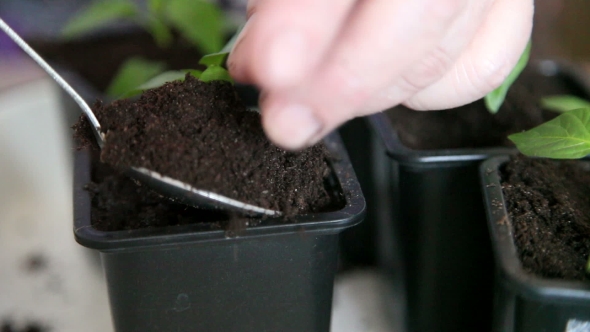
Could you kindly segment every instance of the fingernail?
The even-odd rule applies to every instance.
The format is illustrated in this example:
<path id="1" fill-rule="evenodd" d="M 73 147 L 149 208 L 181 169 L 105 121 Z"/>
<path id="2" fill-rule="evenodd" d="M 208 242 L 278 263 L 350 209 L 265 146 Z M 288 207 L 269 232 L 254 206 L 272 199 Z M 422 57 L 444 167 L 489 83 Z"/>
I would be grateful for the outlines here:
<path id="1" fill-rule="evenodd" d="M 238 68 L 238 64 L 236 62 L 235 54 L 239 53 L 239 49 L 241 45 L 248 33 L 249 28 L 253 19 L 255 15 L 254 13 L 248 20 L 245 24 L 237 38 L 231 50 L 227 60 L 227 65 L 230 72 L 240 78 L 246 74 L 241 72 L 241 68 Z"/>
<path id="2" fill-rule="evenodd" d="M 248 18 L 241 30 L 234 44 L 230 53 L 232 53 L 236 50 L 243 40 L 246 35 L 248 34 L 249 28 L 254 20 L 255 16 L 255 14 L 252 15 L 252 16 Z"/>
<path id="3" fill-rule="evenodd" d="M 307 69 L 307 61 L 308 57 L 307 40 L 303 33 L 296 31 L 288 30 L 285 32 L 276 33 L 271 40 L 268 51 L 267 72 L 268 78 L 274 86 L 286 86 L 295 83 L 304 76 Z"/>
<path id="4" fill-rule="evenodd" d="M 275 112 L 269 111 L 265 123 L 265 129 L 270 138 L 278 145 L 289 150 L 298 150 L 307 147 L 316 136 L 323 130 L 323 123 L 316 117 L 311 108 L 303 105 L 292 104 L 280 109 L 277 109 Z"/>

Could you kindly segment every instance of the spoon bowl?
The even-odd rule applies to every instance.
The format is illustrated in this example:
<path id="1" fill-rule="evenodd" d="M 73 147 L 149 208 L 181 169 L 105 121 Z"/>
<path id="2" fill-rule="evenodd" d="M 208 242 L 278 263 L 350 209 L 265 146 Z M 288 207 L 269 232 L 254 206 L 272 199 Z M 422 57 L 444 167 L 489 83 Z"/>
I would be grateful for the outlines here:
<path id="1" fill-rule="evenodd" d="M 140 182 L 145 184 L 162 195 L 176 201 L 199 208 L 209 208 L 229 210 L 249 215 L 257 215 L 278 216 L 282 214 L 278 211 L 267 209 L 236 200 L 210 191 L 198 189 L 188 184 L 147 169 L 138 167 L 131 167 L 128 171 L 129 176 Z M 35 51 L 15 32 L 0 17 L 0 30 L 4 31 L 9 37 L 47 73 L 51 76 L 64 91 L 74 99 L 90 122 L 96 140 L 100 148 L 103 148 L 105 141 L 105 134 L 102 130 L 98 120 L 90 107 L 82 97 Z"/>

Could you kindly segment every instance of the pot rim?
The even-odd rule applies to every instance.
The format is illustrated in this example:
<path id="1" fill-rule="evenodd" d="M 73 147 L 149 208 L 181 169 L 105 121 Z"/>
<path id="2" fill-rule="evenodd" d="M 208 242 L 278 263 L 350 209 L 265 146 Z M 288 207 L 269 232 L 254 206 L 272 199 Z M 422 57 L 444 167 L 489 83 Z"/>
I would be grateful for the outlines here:
<path id="1" fill-rule="evenodd" d="M 469 163 L 475 161 L 483 160 L 491 156 L 502 155 L 517 153 L 516 148 L 505 147 L 466 148 L 452 149 L 424 150 L 418 150 L 407 147 L 402 143 L 388 118 L 384 113 L 386 111 L 374 114 L 368 117 L 371 126 L 376 133 L 385 148 L 387 155 L 398 162 L 404 164 L 421 163 L 425 164 L 442 163 Z M 590 95 L 590 78 L 579 66 L 572 62 L 564 60 L 537 60 L 530 63 L 539 73 L 545 76 L 552 77 L 564 76 L 579 84 L 580 88 L 585 91 Z"/>
<path id="2" fill-rule="evenodd" d="M 308 234 L 333 234 L 360 223 L 365 216 L 366 204 L 360 186 L 343 145 L 337 133 L 331 133 L 323 141 L 332 156 L 330 164 L 344 197 L 345 205 L 339 211 L 301 215 L 293 217 L 293 222 L 287 223 L 281 222 L 281 217 L 265 219 L 263 225 L 248 227 L 235 237 L 229 237 L 226 230 L 213 230 L 198 223 L 189 225 L 158 227 L 143 229 L 115 231 L 99 231 L 91 226 L 91 194 L 84 189 L 84 185 L 90 182 L 90 154 L 86 151 L 81 151 L 76 154 L 76 161 L 74 171 L 74 234 L 77 242 L 86 247 L 99 250 L 104 252 L 167 246 L 177 246 L 182 244 L 248 240 L 265 236 L 274 236 L 300 233 L 302 237 Z"/>

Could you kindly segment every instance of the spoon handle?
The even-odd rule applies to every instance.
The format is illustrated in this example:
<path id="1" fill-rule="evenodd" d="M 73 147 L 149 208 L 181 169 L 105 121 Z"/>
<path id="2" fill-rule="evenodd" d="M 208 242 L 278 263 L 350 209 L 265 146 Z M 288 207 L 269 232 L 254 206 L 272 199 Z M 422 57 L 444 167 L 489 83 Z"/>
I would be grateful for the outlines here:
<path id="1" fill-rule="evenodd" d="M 83 99 L 40 55 L 39 55 L 15 32 L 0 18 L 0 29 L 4 32 L 47 73 L 75 100 L 87 117 L 98 134 L 99 144 L 102 148 L 104 141 L 104 135 L 101 131 L 99 122 L 89 106 Z"/>

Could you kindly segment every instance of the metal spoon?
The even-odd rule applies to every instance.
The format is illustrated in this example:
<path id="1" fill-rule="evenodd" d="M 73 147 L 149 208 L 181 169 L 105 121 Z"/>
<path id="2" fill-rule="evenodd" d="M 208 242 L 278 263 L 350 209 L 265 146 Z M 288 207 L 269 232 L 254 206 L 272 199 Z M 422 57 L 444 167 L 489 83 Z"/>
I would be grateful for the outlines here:
<path id="1" fill-rule="evenodd" d="M 188 184 L 144 168 L 132 167 L 129 172 L 132 177 L 141 182 L 146 184 L 157 192 L 176 201 L 197 207 L 204 207 L 217 208 L 236 211 L 241 213 L 262 215 L 277 216 L 281 214 L 279 211 L 271 210 L 249 204 L 208 191 L 195 188 Z M 80 107 L 90 122 L 98 144 L 102 149 L 105 141 L 105 134 L 102 132 L 100 124 L 89 106 L 79 94 L 39 55 L 16 33 L 0 18 L 0 28 L 26 53 L 62 87 L 75 101 Z"/>

